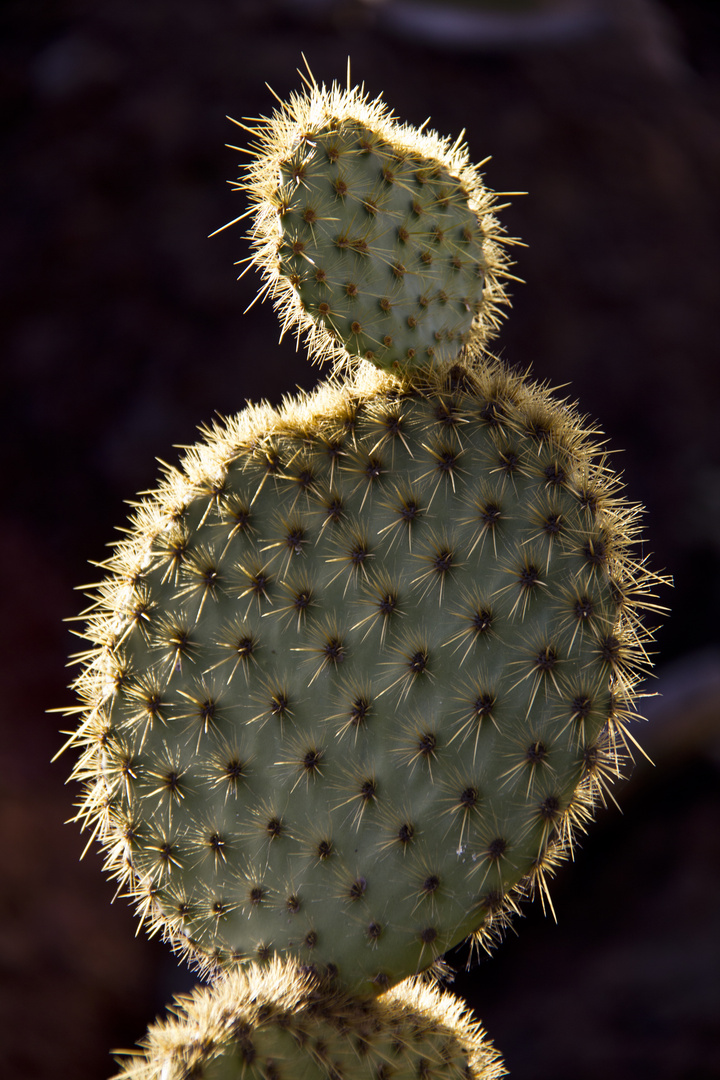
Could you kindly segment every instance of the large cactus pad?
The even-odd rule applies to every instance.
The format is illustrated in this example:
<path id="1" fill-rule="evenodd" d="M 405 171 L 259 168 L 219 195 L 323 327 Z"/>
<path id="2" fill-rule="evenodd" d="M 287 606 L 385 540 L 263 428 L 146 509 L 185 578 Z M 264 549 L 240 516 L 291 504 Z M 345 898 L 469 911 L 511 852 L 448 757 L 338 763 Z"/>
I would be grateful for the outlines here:
<path id="1" fill-rule="evenodd" d="M 418 388 L 374 371 L 369 385 L 330 386 L 281 410 L 257 408 L 214 430 L 137 510 L 133 528 L 110 559 L 85 631 L 92 645 L 77 686 L 87 712 L 73 741 L 84 749 L 74 774 L 87 784 L 80 815 L 100 834 L 111 870 L 126 883 L 143 916 L 206 967 L 293 952 L 305 962 L 338 970 L 345 985 L 376 992 L 426 966 L 469 933 L 491 936 L 520 898 L 567 849 L 571 834 L 617 767 L 617 746 L 643 655 L 639 616 L 649 585 L 629 554 L 636 515 L 574 411 L 498 368 L 479 376 L 457 368 L 444 382 Z"/>

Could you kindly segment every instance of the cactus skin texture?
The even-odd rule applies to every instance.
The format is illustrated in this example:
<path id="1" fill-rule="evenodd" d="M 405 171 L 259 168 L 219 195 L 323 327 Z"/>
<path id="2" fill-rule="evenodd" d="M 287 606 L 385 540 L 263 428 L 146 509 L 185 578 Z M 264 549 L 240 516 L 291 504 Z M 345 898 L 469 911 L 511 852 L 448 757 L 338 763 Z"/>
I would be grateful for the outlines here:
<path id="1" fill-rule="evenodd" d="M 303 93 L 294 95 L 262 125 L 253 127 L 256 154 L 247 176 L 237 183 L 238 189 L 249 195 L 254 212 L 252 261 L 261 268 L 284 323 L 307 333 L 310 355 L 345 363 L 360 356 L 385 369 L 421 370 L 454 359 L 470 338 L 484 342 L 494 333 L 506 298 L 501 279 L 510 277 L 502 244 L 508 244 L 492 212 L 496 197 L 484 187 L 478 167 L 471 165 L 464 145 L 397 122 L 380 99 L 370 101 L 361 90 L 318 87 L 310 75 Z"/>
<path id="2" fill-rule="evenodd" d="M 177 1000 L 174 1010 L 177 1018 L 152 1026 L 142 1045 L 144 1051 L 118 1063 L 124 1067 L 115 1080 L 247 1080 L 418 1080 L 498 1080 L 507 1074 L 500 1058 L 480 1026 L 466 1014 L 458 998 L 410 979 L 374 1001 L 362 1001 L 321 983 L 292 964 L 276 961 L 264 969 L 255 965 Z"/>

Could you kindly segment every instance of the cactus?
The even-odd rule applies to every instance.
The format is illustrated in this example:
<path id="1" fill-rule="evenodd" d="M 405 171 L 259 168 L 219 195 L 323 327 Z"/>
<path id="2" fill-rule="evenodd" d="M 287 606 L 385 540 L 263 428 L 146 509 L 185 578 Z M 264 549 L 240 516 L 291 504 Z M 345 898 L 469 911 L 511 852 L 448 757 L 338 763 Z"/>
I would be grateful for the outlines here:
<path id="1" fill-rule="evenodd" d="M 488 356 L 484 347 L 505 297 L 499 280 L 508 273 L 488 195 L 460 145 L 398 127 L 377 101 L 312 84 L 260 129 L 261 155 L 246 181 L 254 203 L 253 254 L 289 325 L 309 334 L 311 352 L 336 360 L 335 377 L 275 409 L 262 404 L 214 427 L 137 507 L 131 527 L 107 562 L 83 631 L 90 644 L 76 685 L 83 719 L 69 741 L 82 752 L 73 774 L 86 788 L 77 816 L 106 848 L 108 869 L 127 888 L 143 920 L 206 973 L 284 954 L 335 975 L 360 997 L 376 994 L 424 969 L 464 937 L 488 947 L 524 898 L 538 892 L 548 904 L 547 880 L 619 770 L 640 681 L 648 666 L 643 609 L 653 609 L 653 577 L 634 553 L 640 509 L 626 500 L 597 435 L 573 407 Z M 469 272 L 452 264 L 458 250 L 468 253 Z M 398 275 L 399 244 L 409 252 Z"/>
<path id="2" fill-rule="evenodd" d="M 380 998 L 365 1002 L 321 983 L 294 964 L 275 961 L 263 969 L 254 964 L 175 1002 L 177 1018 L 152 1026 L 143 1044 L 143 1052 L 118 1061 L 124 1067 L 115 1080 L 240 1080 L 247 1077 L 280 1080 L 338 1078 L 353 1080 L 375 1077 L 399 1080 L 498 1080 L 507 1073 L 498 1054 L 479 1025 L 464 1010 L 459 998 L 409 979 Z"/>

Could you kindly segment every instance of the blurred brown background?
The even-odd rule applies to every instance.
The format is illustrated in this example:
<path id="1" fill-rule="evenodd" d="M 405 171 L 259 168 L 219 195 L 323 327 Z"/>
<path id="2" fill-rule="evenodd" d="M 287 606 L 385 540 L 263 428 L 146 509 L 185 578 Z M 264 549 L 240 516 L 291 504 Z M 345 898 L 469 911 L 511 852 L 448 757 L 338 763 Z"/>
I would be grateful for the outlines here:
<path id="1" fill-rule="evenodd" d="M 127 511 L 122 502 L 156 483 L 156 456 L 175 461 L 174 445 L 194 442 L 197 424 L 263 396 L 272 399 L 320 377 L 288 341 L 278 346 L 276 318 L 268 305 L 242 316 L 258 284 L 248 276 L 237 285 L 233 263 L 248 252 L 237 227 L 208 242 L 206 236 L 245 207 L 223 182 L 237 175 L 239 155 L 222 147 L 245 137 L 224 118 L 265 114 L 274 105 L 266 81 L 282 96 L 298 86 L 302 51 L 319 80 L 343 79 L 349 54 L 355 79 L 385 97 L 401 118 L 456 136 L 464 126 L 474 159 L 493 155 L 485 176 L 495 190 L 529 191 L 502 214 L 506 229 L 530 245 L 518 250 L 514 307 L 498 345 L 509 362 L 568 389 L 620 449 L 630 494 L 647 505 L 653 567 L 673 573 L 672 618 L 660 633 L 659 698 L 647 703 L 653 723 L 636 732 L 655 760 L 616 791 L 622 808 L 604 811 L 553 890 L 558 925 L 533 906 L 499 950 L 456 981 L 505 1055 L 513 1080 L 680 1080 L 720 1077 L 720 461 L 718 453 L 720 277 L 720 9 L 715 0 L 608 0 L 606 25 L 575 40 L 534 47 L 443 49 L 391 28 L 382 5 L 245 0 L 5 0 L 0 20 L 2 137 L 0 179 L 2 478 L 0 666 L 0 1074 L 9 1080 L 101 1080 L 113 1072 L 109 1049 L 131 1046 L 174 993 L 193 984 L 160 943 L 138 936 L 128 908 L 102 876 L 96 852 L 78 862 L 85 840 L 67 825 L 77 793 L 63 784 L 71 761 L 49 762 L 62 743 L 51 707 L 72 704 L 64 658 L 81 646 L 64 621 L 84 606 L 75 587 L 96 577 L 87 560 L 100 560 Z"/>

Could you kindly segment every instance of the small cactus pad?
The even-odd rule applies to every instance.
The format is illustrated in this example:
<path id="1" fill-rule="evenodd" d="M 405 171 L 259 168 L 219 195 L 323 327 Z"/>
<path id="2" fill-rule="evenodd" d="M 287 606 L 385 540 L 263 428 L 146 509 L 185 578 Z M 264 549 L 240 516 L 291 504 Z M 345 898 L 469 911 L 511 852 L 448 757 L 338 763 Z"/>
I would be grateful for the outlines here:
<path id="1" fill-rule="evenodd" d="M 175 1001 L 175 1018 L 152 1026 L 142 1044 L 142 1052 L 118 1061 L 123 1068 L 116 1080 L 360 1080 L 491 1080 L 498 1080 L 507 1074 L 501 1059 L 478 1023 L 467 1013 L 462 1002 L 454 996 L 409 979 L 375 1001 L 359 1000 L 320 982 L 293 965 L 276 961 L 263 970 L 256 965 Z"/>
<path id="2" fill-rule="evenodd" d="M 252 129 L 258 140 L 257 157 L 239 188 L 248 191 L 255 206 L 254 259 L 263 269 L 272 295 L 278 299 L 284 322 L 309 331 L 311 352 L 324 356 L 363 358 L 386 370 L 399 365 L 408 370 L 455 361 L 471 335 L 484 340 L 497 324 L 498 305 L 505 300 L 498 278 L 507 275 L 498 241 L 500 230 L 490 210 L 493 201 L 459 141 L 453 145 L 434 134 L 396 123 L 380 100 L 370 102 L 357 90 L 324 89 L 308 82 L 307 93 L 295 97 L 261 127 Z"/>
<path id="3" fill-rule="evenodd" d="M 367 368 L 354 382 L 329 383 L 280 409 L 254 407 L 212 430 L 137 508 L 133 526 L 107 563 L 84 634 L 91 643 L 77 685 L 85 715 L 71 741 L 83 750 L 74 774 L 87 785 L 79 815 L 104 842 L 109 869 L 125 883 L 144 917 L 205 968 L 290 952 L 369 994 L 420 970 L 473 931 L 486 941 L 564 852 L 616 769 L 636 683 L 647 659 L 639 611 L 649 605 L 650 576 L 631 554 L 639 511 L 624 500 L 604 456 L 573 410 L 498 365 L 482 372 L 458 368 L 423 385 Z"/>

